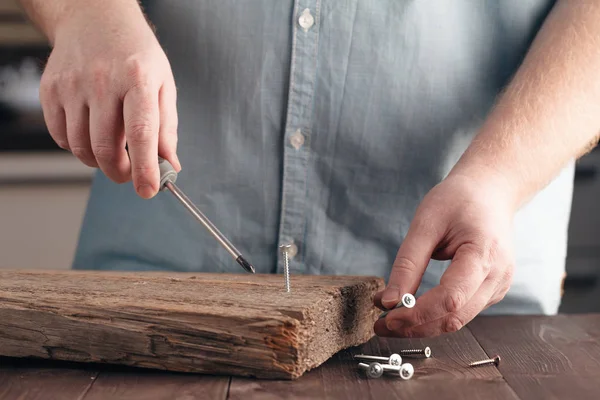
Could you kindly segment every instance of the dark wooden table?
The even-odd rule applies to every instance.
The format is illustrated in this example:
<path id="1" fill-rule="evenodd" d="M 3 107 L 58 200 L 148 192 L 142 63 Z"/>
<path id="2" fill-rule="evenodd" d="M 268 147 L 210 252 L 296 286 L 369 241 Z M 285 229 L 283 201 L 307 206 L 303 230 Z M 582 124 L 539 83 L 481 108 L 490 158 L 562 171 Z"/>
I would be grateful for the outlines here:
<path id="1" fill-rule="evenodd" d="M 300 399 L 435 399 L 600 399 L 600 314 L 588 315 L 541 317 L 522 316 L 512 317 L 479 317 L 459 332 L 432 339 L 374 339 L 360 348 L 355 348 L 341 352 L 320 367 L 306 374 L 296 381 L 269 381 L 232 377 L 205 376 L 115 367 L 0 358 L 0 399 L 76 399 L 80 400 L 113 399 Z M 369 380 L 357 367 L 351 356 L 359 352 L 387 355 L 407 347 L 420 347 L 426 345 L 432 347 L 433 357 L 429 359 L 414 358 L 411 362 L 415 368 L 415 376 L 408 382 L 392 376 Z M 466 366 L 469 362 L 486 358 L 498 353 L 502 358 L 501 365 L 472 368 Z"/>

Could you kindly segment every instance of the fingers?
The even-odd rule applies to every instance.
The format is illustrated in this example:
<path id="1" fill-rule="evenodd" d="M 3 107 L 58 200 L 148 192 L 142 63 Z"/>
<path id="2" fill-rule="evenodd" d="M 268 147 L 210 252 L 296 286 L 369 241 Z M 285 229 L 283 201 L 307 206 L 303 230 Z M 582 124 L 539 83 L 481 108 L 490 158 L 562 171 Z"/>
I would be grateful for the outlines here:
<path id="1" fill-rule="evenodd" d="M 163 84 L 159 94 L 160 120 L 160 124 L 158 148 L 158 154 L 169 161 L 178 173 L 181 169 L 181 165 L 177 156 L 177 134 L 178 118 L 176 104 L 176 90 L 174 82 L 170 81 Z"/>
<path id="2" fill-rule="evenodd" d="M 91 148 L 89 129 L 89 109 L 84 103 L 77 103 L 67 107 L 66 112 L 66 122 L 68 146 L 72 154 L 87 166 L 96 168 L 98 166 Z"/>
<path id="3" fill-rule="evenodd" d="M 133 182 L 138 195 L 144 198 L 151 198 L 158 192 L 159 186 L 158 151 L 159 107 L 158 90 L 153 90 L 150 84 L 133 86 L 124 97 L 123 113 L 125 128 L 125 134 L 128 145 Z"/>
<path id="4" fill-rule="evenodd" d="M 383 293 L 381 299 L 381 303 L 384 308 L 393 308 L 400 300 L 401 296 L 405 293 L 415 293 L 417 289 L 434 250 L 437 246 L 442 237 L 442 233 L 438 232 L 435 227 L 427 222 L 427 219 L 421 216 L 417 213 L 399 250 L 393 265 L 387 287 Z"/>
<path id="5" fill-rule="evenodd" d="M 120 101 L 116 98 L 102 98 L 95 101 L 90 109 L 90 136 L 92 152 L 98 165 L 107 177 L 117 183 L 123 183 L 131 180 L 131 167 L 128 155 L 125 149 L 125 137 L 124 133 L 122 112 L 123 108 Z"/>
<path id="6" fill-rule="evenodd" d="M 45 123 L 51 136 L 59 147 L 69 151 L 67 136 L 66 119 L 65 112 L 62 105 L 57 100 L 57 91 L 55 86 L 47 83 L 48 79 L 44 76 L 40 85 L 40 102 L 42 106 Z"/>
<path id="7" fill-rule="evenodd" d="M 387 337 L 432 337 L 445 333 L 456 332 L 478 315 L 481 311 L 500 300 L 504 294 L 498 295 L 498 284 L 492 279 L 486 279 L 471 299 L 459 310 L 455 312 L 447 314 L 441 318 L 420 325 L 412 326 L 403 326 L 396 329 L 390 329 L 384 320 L 377 321 L 375 325 L 375 332 L 378 336 Z"/>
<path id="8" fill-rule="evenodd" d="M 492 260 L 487 257 L 478 245 L 467 243 L 458 248 L 449 267 L 443 275 L 439 285 L 430 290 L 420 297 L 413 308 L 409 310 L 400 309 L 391 311 L 386 317 L 386 325 L 389 330 L 397 331 L 405 327 L 423 325 L 458 312 L 469 302 L 480 288 L 490 272 Z"/>

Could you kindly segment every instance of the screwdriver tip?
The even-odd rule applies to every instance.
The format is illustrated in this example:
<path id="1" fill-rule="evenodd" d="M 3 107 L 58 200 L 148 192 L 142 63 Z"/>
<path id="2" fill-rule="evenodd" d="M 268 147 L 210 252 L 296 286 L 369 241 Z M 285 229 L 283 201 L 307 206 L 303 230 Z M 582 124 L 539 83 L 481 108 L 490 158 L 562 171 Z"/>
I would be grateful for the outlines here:
<path id="1" fill-rule="evenodd" d="M 254 268 L 243 256 L 239 256 L 236 260 L 246 271 L 251 273 L 255 273 L 255 269 Z"/>

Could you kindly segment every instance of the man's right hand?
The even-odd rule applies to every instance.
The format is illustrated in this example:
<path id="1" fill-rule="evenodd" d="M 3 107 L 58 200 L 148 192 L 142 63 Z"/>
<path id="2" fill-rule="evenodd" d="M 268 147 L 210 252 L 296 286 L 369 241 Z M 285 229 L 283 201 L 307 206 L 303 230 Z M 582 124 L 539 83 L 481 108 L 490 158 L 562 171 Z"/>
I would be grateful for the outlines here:
<path id="1" fill-rule="evenodd" d="M 82 7 L 59 20 L 54 33 L 54 46 L 41 80 L 40 97 L 47 126 L 52 137 L 60 147 L 70 151 L 86 165 L 100 168 L 113 182 L 122 183 L 132 180 L 137 193 L 144 198 L 154 197 L 159 188 L 158 156 L 165 158 L 179 171 L 181 167 L 176 154 L 177 132 L 176 88 L 168 60 L 151 29 L 140 12 L 133 16 Z M 129 156 L 125 148 L 127 143 Z"/>

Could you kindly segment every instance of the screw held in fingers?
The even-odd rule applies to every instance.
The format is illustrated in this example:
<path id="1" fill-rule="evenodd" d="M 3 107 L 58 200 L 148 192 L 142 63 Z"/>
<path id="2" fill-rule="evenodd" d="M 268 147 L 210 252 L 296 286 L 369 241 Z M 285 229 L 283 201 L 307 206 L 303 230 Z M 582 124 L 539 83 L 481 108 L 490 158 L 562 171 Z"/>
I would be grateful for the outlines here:
<path id="1" fill-rule="evenodd" d="M 473 362 L 469 364 L 469 367 L 475 367 L 489 365 L 499 365 L 501 359 L 499 355 L 495 355 L 494 357 L 489 359 Z"/>
<path id="2" fill-rule="evenodd" d="M 411 294 L 409 293 L 405 293 L 402 297 L 400 302 L 392 309 L 396 309 L 401 307 L 412 308 L 413 308 L 416 302 L 416 301 L 415 297 Z M 392 310 L 387 310 L 380 314 L 379 319 L 383 318 Z"/>

